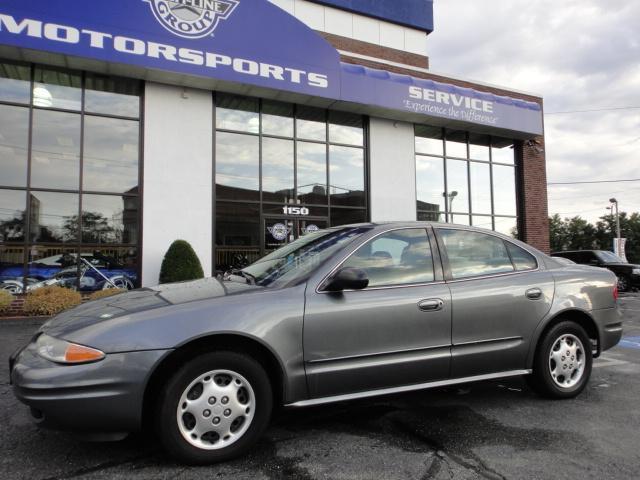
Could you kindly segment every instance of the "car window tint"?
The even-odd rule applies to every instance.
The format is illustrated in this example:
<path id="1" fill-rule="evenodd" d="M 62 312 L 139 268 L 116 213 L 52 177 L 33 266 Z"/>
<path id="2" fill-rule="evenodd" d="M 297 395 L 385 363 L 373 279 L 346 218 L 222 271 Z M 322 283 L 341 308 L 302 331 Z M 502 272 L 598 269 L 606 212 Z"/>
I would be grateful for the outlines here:
<path id="1" fill-rule="evenodd" d="M 537 269 L 537 262 L 534 256 L 525 250 L 518 246 L 509 242 L 505 242 L 514 265 L 517 271 Z"/>
<path id="2" fill-rule="evenodd" d="M 449 261 L 452 277 L 456 279 L 484 275 L 512 272 L 514 269 L 504 243 L 500 238 L 478 232 L 461 230 L 439 229 L 441 234 Z"/>
<path id="3" fill-rule="evenodd" d="M 424 229 L 406 229 L 385 233 L 362 246 L 344 263 L 343 267 L 359 268 L 365 271 L 369 280 L 369 287 L 391 286 L 432 282 L 434 278 L 433 260 L 427 234 Z"/>

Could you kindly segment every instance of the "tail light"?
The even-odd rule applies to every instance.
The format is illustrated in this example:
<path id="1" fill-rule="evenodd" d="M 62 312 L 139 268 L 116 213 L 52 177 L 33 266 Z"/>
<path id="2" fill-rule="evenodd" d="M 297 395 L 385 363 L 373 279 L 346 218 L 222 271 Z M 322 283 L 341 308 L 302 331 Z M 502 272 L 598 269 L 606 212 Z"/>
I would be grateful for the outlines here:
<path id="1" fill-rule="evenodd" d="M 614 284 L 613 295 L 614 301 L 617 302 L 619 297 L 619 293 L 617 281 L 615 285 Z"/>

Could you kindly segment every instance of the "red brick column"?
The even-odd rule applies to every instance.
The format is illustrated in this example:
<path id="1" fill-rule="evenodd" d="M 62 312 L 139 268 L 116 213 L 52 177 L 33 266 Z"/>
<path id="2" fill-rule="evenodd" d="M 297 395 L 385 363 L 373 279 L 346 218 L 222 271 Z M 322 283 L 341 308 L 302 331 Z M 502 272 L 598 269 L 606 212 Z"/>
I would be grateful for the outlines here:
<path id="1" fill-rule="evenodd" d="M 521 239 L 531 245 L 546 253 L 550 251 L 549 227 L 548 222 L 548 207 L 546 165 L 544 137 L 538 137 L 531 141 L 525 141 L 516 147 L 516 160 L 519 170 L 521 193 L 519 204 L 521 218 L 519 225 Z"/>

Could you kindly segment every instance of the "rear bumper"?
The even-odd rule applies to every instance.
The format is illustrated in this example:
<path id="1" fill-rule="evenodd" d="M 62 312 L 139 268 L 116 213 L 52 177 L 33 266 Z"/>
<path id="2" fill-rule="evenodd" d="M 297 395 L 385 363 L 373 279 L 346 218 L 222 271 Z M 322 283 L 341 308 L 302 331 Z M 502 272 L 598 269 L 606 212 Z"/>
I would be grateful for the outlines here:
<path id="1" fill-rule="evenodd" d="M 598 328 L 600 338 L 599 347 L 600 352 L 607 350 L 618 344 L 621 339 L 623 330 L 622 325 L 622 312 L 616 307 L 614 308 L 603 309 L 591 311 L 591 314 Z"/>
<path id="2" fill-rule="evenodd" d="M 108 354 L 103 361 L 82 365 L 59 365 L 40 357 L 31 343 L 12 360 L 11 379 L 15 396 L 23 403 L 30 407 L 33 418 L 44 427 L 77 432 L 128 432 L 140 430 L 142 422 L 142 408 L 146 383 L 154 367 L 168 351 L 151 351 Z"/>

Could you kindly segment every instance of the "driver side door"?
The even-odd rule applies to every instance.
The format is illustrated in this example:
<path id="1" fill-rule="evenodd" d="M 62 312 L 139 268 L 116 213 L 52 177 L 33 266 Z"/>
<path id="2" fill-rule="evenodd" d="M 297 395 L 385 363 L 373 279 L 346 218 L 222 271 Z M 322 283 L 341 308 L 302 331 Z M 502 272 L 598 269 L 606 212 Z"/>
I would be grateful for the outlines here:
<path id="1" fill-rule="evenodd" d="M 368 287 L 362 290 L 337 292 L 328 292 L 311 285 L 307 287 L 304 326 L 304 358 L 310 397 L 316 398 L 445 379 L 449 377 L 451 337 L 451 296 L 448 286 L 443 282 L 440 258 L 432 253 L 437 251 L 431 232 L 424 228 L 405 228 L 384 232 L 358 248 L 339 268 L 354 267 L 365 271 L 370 282 Z"/>

